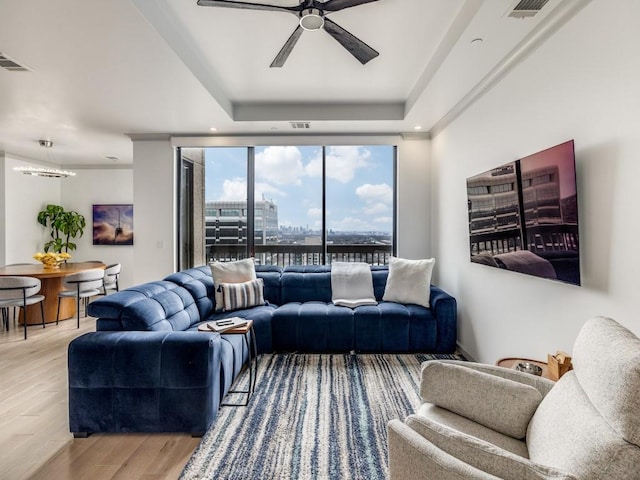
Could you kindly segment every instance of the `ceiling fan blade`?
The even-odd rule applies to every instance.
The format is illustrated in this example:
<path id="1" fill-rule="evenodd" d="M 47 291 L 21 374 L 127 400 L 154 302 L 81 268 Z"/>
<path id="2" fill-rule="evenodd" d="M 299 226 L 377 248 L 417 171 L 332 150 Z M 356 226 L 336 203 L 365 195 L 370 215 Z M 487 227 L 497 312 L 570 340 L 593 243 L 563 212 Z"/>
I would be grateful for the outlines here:
<path id="1" fill-rule="evenodd" d="M 329 0 L 323 3 L 318 2 L 314 2 L 321 5 L 316 7 L 326 12 L 333 12 L 360 5 L 377 1 L 379 0 Z"/>
<path id="2" fill-rule="evenodd" d="M 291 52 L 304 30 L 299 24 L 298 26 L 291 35 L 285 43 L 269 67 L 273 68 L 279 68 L 283 66 Z"/>
<path id="3" fill-rule="evenodd" d="M 379 55 L 378 52 L 356 37 L 326 17 L 324 17 L 324 30 L 334 38 L 357 59 L 364 65 L 371 60 Z"/>
<path id="4" fill-rule="evenodd" d="M 232 0 L 198 0 L 196 5 L 203 6 L 222 7 L 242 9 L 250 9 L 259 10 L 278 11 L 291 12 L 295 13 L 299 11 L 298 7 L 287 7 L 257 3 L 244 2 Z"/>

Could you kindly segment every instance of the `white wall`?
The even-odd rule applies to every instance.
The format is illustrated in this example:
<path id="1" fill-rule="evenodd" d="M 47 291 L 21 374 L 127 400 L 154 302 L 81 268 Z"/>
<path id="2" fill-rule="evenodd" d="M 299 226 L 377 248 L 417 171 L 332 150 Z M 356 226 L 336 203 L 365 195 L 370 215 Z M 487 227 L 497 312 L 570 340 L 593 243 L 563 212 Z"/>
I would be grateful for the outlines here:
<path id="1" fill-rule="evenodd" d="M 31 163 L 25 159 L 15 157 L 8 153 L 0 161 L 0 184 L 3 188 L 0 200 L 0 223 L 2 227 L 0 242 L 0 265 L 11 263 L 34 262 L 32 255 L 38 251 L 43 251 L 45 242 L 50 240 L 49 231 L 37 223 L 37 214 L 49 203 L 62 205 L 66 210 L 74 210 L 85 216 L 87 224 L 83 237 L 76 239 L 77 249 L 72 252 L 72 261 L 101 260 L 108 264 L 119 262 L 124 265 L 120 281 L 121 286 L 125 288 L 134 284 L 133 279 L 134 266 L 133 257 L 133 247 L 127 246 L 109 247 L 92 245 L 92 204 L 97 203 L 133 203 L 133 172 L 131 168 L 123 169 L 76 169 L 77 176 L 62 179 L 38 177 L 26 175 L 13 171 L 14 166 L 43 166 L 39 163 Z"/>
<path id="2" fill-rule="evenodd" d="M 93 245 L 92 210 L 93 204 L 133 204 L 133 168 L 109 169 L 74 169 L 76 176 L 61 180 L 62 184 L 60 204 L 67 210 L 72 210 L 84 215 L 87 224 L 82 237 L 76 238 L 77 249 L 72 253 L 74 261 L 100 260 L 107 264 L 118 263 L 123 264 L 119 282 L 122 289 L 134 285 L 134 246 L 121 246 Z M 135 244 L 136 213 L 134 208 L 134 242 Z"/>
<path id="3" fill-rule="evenodd" d="M 640 63 L 638 59 L 640 2 L 628 0 L 612 2 L 597 1 L 591 3 L 464 114 L 433 139 L 434 243 L 438 253 L 441 286 L 457 297 L 459 306 L 459 344 L 477 360 L 490 363 L 503 356 L 522 356 L 542 359 L 559 349 L 570 351 L 578 330 L 589 317 L 600 314 L 612 317 L 640 335 L 640 316 L 637 310 L 636 272 L 640 271 L 640 256 L 635 252 L 640 232 L 640 220 L 635 203 L 640 173 Z M 582 288 L 474 264 L 469 261 L 466 178 L 494 167 L 563 142 L 575 139 L 577 169 L 581 251 Z"/>
<path id="4" fill-rule="evenodd" d="M 0 152 L 0 186 L 2 186 L 2 190 L 0 192 L 0 265 L 6 265 L 6 234 L 5 211 L 6 197 L 5 178 L 6 164 L 4 152 Z"/>
<path id="5" fill-rule="evenodd" d="M 133 149 L 134 169 L 134 250 L 135 269 L 134 284 L 161 279 L 175 271 L 175 212 L 176 208 L 175 191 L 175 183 L 176 170 L 173 148 L 168 140 L 156 140 L 134 141 Z"/>
<path id="6" fill-rule="evenodd" d="M 426 258 L 431 258 L 435 255 L 430 240 L 430 232 L 431 228 L 429 216 L 431 201 L 429 162 L 430 140 L 405 140 L 398 143 L 398 178 L 397 197 L 398 226 L 397 253 L 399 257 L 415 259 Z M 439 263 L 437 262 L 434 272 L 434 281 L 438 278 Z"/>
<path id="7" fill-rule="evenodd" d="M 37 251 L 43 251 L 44 243 L 50 239 L 49 232 L 43 227 L 37 223 L 37 213 L 45 208 L 48 203 L 60 203 L 60 186 L 62 180 L 54 178 L 47 178 L 21 174 L 12 169 L 17 166 L 27 166 L 38 167 L 43 165 L 30 163 L 25 160 L 16 158 L 7 153 L 5 156 L 4 181 L 3 185 L 5 202 L 4 207 L 4 264 L 30 262 L 35 262 L 32 257 Z"/>

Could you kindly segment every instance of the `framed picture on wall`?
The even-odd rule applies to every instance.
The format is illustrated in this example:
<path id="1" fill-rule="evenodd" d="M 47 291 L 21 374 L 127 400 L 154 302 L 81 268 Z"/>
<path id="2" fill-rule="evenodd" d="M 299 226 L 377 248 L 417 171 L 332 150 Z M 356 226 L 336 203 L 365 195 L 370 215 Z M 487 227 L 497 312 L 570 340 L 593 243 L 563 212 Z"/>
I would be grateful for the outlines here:
<path id="1" fill-rule="evenodd" d="M 93 245 L 133 245 L 134 238 L 133 233 L 133 204 L 93 204 Z"/>
<path id="2" fill-rule="evenodd" d="M 467 190 L 471 262 L 577 285 L 581 284 L 580 269 L 578 211 L 574 141 L 566 142 L 495 168 L 467 179 Z"/>

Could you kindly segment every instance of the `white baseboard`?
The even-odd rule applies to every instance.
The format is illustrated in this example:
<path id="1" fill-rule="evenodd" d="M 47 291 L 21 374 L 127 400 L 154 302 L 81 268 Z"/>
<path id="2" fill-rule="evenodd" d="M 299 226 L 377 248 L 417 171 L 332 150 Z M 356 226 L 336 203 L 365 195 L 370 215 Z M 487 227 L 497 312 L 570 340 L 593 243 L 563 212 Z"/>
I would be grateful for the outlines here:
<path id="1" fill-rule="evenodd" d="M 460 354 L 464 356 L 465 359 L 472 362 L 477 362 L 477 360 L 470 354 L 458 343 L 457 344 L 457 350 Z"/>

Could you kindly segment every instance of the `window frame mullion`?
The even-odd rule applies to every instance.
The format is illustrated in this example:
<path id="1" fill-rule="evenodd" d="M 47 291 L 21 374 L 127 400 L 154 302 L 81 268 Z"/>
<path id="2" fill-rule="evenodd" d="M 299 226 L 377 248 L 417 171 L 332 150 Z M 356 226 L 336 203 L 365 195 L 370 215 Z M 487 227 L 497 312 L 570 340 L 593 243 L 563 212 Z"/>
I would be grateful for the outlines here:
<path id="1" fill-rule="evenodd" d="M 322 264 L 325 265 L 331 262 L 327 262 L 328 256 L 329 256 L 328 252 L 327 239 L 328 238 L 327 231 L 326 193 L 326 147 L 324 144 L 322 147 L 322 234 L 321 238 L 322 248 Z"/>
<path id="2" fill-rule="evenodd" d="M 247 249 L 246 253 L 248 257 L 255 257 L 255 227 L 254 223 L 255 219 L 255 147 L 250 145 L 247 149 Z"/>

